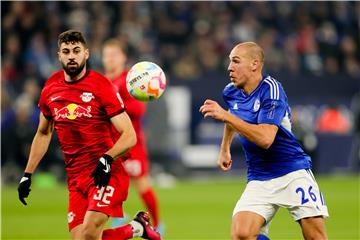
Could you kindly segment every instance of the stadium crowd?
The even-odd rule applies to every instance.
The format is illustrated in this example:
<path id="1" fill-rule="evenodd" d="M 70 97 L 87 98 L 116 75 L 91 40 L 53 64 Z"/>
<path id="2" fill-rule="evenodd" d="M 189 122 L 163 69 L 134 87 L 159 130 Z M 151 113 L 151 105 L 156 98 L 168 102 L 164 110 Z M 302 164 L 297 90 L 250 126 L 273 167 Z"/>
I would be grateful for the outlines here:
<path id="1" fill-rule="evenodd" d="M 102 1 L 86 2 L 82 1 L 46 2 L 16 2 L 1 2 L 2 37 L 1 46 L 2 67 L 1 65 L 2 164 L 13 161 L 21 165 L 25 164 L 31 141 L 37 125 L 38 112 L 37 103 L 40 90 L 47 78 L 60 67 L 57 56 L 57 37 L 60 32 L 72 28 L 84 32 L 91 52 L 90 67 L 101 71 L 101 47 L 104 41 L 111 37 L 117 37 L 126 43 L 130 64 L 142 59 L 154 61 L 164 68 L 169 78 L 182 80 L 185 86 L 188 81 L 197 79 L 204 73 L 224 71 L 228 63 L 228 53 L 234 43 L 244 41 L 255 41 L 264 48 L 266 56 L 271 56 L 266 61 L 266 70 L 270 72 L 288 72 L 292 74 L 331 75 L 343 74 L 355 79 L 360 79 L 360 2 L 206 2 L 124 2 Z M 63 158 L 55 147 L 49 153 L 49 158 Z"/>

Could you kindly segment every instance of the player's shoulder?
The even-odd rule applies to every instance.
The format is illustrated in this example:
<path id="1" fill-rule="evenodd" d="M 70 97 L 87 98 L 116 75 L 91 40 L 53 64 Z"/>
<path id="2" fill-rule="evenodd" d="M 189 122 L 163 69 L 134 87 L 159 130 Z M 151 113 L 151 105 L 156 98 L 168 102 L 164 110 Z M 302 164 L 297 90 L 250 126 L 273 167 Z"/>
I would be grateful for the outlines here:
<path id="1" fill-rule="evenodd" d="M 45 82 L 42 92 L 46 92 L 50 90 L 55 86 L 53 85 L 59 84 L 64 78 L 64 74 L 63 70 L 59 70 L 50 76 Z"/>
<path id="2" fill-rule="evenodd" d="M 45 85 L 45 86 L 51 84 L 64 78 L 64 74 L 63 70 L 60 70 L 54 73 L 46 80 Z"/>
<path id="3" fill-rule="evenodd" d="M 260 88 L 261 88 L 261 93 L 264 97 L 269 98 L 273 100 L 280 100 L 284 94 L 284 91 L 282 86 L 280 82 L 276 79 L 269 75 L 266 75 L 262 81 Z"/>
<path id="4" fill-rule="evenodd" d="M 97 86 L 102 87 L 112 87 L 113 85 L 112 81 L 108 78 L 102 74 L 94 70 L 89 70 L 88 75 L 88 77 L 92 79 L 92 83 Z"/>

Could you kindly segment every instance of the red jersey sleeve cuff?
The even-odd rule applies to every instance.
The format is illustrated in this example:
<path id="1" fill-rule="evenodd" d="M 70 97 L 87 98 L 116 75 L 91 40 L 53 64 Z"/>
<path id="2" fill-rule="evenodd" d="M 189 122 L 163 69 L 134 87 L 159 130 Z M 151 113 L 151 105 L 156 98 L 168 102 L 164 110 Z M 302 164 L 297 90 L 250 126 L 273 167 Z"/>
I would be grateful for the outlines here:
<path id="1" fill-rule="evenodd" d="M 108 117 L 111 118 L 119 114 L 123 113 L 126 109 L 127 108 L 121 108 L 123 109 L 114 112 L 110 114 L 108 114 Z"/>
<path id="2" fill-rule="evenodd" d="M 43 116 L 48 120 L 52 120 L 52 115 L 47 115 L 43 113 Z"/>

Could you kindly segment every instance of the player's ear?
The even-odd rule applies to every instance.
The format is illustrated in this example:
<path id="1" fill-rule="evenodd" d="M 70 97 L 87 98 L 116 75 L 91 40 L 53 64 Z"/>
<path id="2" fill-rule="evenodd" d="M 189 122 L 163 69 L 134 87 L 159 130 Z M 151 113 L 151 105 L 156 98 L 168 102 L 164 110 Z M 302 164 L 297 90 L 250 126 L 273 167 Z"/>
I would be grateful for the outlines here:
<path id="1" fill-rule="evenodd" d="M 87 48 L 85 48 L 85 59 L 87 60 L 89 58 L 90 54 L 89 49 Z"/>
<path id="2" fill-rule="evenodd" d="M 259 65 L 260 63 L 258 59 L 254 59 L 252 62 L 251 66 L 251 70 L 254 71 L 259 68 Z"/>

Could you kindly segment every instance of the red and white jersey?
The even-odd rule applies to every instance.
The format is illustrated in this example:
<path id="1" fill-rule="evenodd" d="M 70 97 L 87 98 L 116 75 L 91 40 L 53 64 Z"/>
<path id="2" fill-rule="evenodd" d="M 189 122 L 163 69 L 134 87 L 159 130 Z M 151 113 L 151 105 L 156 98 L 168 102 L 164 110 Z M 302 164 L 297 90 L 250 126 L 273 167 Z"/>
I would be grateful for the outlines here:
<path id="1" fill-rule="evenodd" d="M 113 142 L 111 134 L 111 125 L 110 118 L 125 111 L 125 107 L 119 93 L 112 82 L 99 73 L 89 70 L 82 79 L 75 82 L 66 82 L 64 78 L 64 73 L 62 69 L 49 78 L 46 82 L 41 94 L 39 105 L 41 111 L 46 118 L 53 121 L 64 156 L 65 160 L 66 169 L 68 173 L 77 173 L 89 169 L 94 169 L 100 157 L 113 146 Z M 116 165 L 122 166 L 121 161 L 115 161 L 112 169 L 116 170 Z"/>

